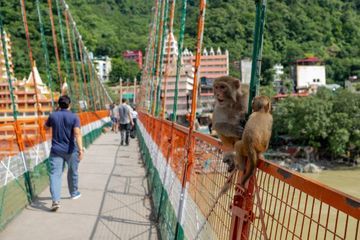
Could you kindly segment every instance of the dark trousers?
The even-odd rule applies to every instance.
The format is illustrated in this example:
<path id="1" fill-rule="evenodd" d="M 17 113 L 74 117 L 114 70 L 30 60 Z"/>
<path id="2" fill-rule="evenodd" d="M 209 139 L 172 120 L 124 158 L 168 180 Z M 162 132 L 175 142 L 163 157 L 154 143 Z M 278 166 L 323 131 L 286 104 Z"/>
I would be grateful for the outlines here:
<path id="1" fill-rule="evenodd" d="M 132 130 L 135 131 L 136 131 L 137 119 L 138 118 L 133 118 L 133 125 L 134 123 Z"/>
<path id="2" fill-rule="evenodd" d="M 131 126 L 130 124 L 120 124 L 120 128 L 121 140 L 121 144 L 123 144 L 125 139 L 125 144 L 129 144 L 130 138 L 129 139 L 130 134 Z"/>

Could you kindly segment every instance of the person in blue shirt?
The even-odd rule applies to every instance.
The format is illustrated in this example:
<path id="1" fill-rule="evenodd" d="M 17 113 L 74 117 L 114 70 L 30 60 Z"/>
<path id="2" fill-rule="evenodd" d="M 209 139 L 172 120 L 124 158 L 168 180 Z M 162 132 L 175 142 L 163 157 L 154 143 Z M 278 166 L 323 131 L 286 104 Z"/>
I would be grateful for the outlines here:
<path id="1" fill-rule="evenodd" d="M 51 209 L 52 211 L 56 211 L 60 206 L 62 174 L 65 163 L 66 162 L 68 166 L 68 171 L 67 175 L 68 187 L 69 192 L 72 199 L 78 199 L 81 195 L 78 189 L 78 167 L 79 161 L 81 161 L 83 157 L 83 151 L 82 138 L 80 126 L 80 121 L 77 115 L 71 112 L 70 109 L 71 101 L 69 97 L 65 95 L 60 97 L 58 101 L 59 109 L 58 111 L 52 113 L 48 118 L 45 125 L 46 128 L 51 128 L 52 132 L 52 143 L 49 161 L 50 165 L 50 190 L 53 202 Z"/>

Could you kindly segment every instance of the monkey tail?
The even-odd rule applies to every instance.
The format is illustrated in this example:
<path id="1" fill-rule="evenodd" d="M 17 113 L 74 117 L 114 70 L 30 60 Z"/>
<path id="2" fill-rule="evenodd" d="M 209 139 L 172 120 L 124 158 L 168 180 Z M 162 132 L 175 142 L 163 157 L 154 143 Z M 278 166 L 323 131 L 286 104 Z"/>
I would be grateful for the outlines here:
<path id="1" fill-rule="evenodd" d="M 257 160 L 257 154 L 254 148 L 249 146 L 248 149 L 248 157 L 249 165 L 250 165 L 249 169 L 245 170 L 244 175 L 242 178 L 241 185 L 244 186 L 245 186 L 245 184 L 252 175 L 254 174 Z"/>
<path id="2" fill-rule="evenodd" d="M 230 188 L 233 181 L 233 178 L 236 172 L 236 170 L 233 170 L 229 177 L 227 179 L 224 185 L 220 191 L 219 195 L 221 196 L 227 192 Z"/>

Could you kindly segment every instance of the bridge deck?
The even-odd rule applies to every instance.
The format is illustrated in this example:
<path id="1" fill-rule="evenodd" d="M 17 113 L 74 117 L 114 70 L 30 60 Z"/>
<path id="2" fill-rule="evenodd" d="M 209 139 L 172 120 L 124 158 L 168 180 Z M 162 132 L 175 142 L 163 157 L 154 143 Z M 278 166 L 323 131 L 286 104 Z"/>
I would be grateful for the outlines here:
<path id="1" fill-rule="evenodd" d="M 33 204 L 25 209 L 21 214 L 12 221 L 0 235 L 0 239 L 54 239 L 158 239 L 156 226 L 151 220 L 151 207 L 150 200 L 147 196 L 148 191 L 145 173 L 140 157 L 137 141 L 133 140 L 129 147 L 119 146 L 119 134 L 109 133 L 102 136 L 86 151 L 85 156 L 79 167 L 79 173 L 80 177 L 79 188 L 82 194 L 81 198 L 74 200 L 69 199 L 65 173 L 63 177 L 61 208 L 55 213 L 48 211 L 51 204 L 49 189 L 45 190 Z"/>

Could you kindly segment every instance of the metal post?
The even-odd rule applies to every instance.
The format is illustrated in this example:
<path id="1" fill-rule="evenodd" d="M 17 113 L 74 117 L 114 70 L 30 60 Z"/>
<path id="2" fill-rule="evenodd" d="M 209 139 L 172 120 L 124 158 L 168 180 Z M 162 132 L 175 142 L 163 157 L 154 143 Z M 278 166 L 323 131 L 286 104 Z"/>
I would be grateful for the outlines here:
<path id="1" fill-rule="evenodd" d="M 20 184 L 17 179 L 16 182 L 22 190 L 23 189 L 26 193 L 28 202 L 31 203 L 33 197 L 33 193 L 30 175 L 27 170 L 26 163 L 26 158 L 24 154 L 25 147 L 22 138 L 20 127 L 17 120 L 17 110 L 15 102 L 14 93 L 11 76 L 10 67 L 8 60 L 8 56 L 6 42 L 6 37 L 5 32 L 3 27 L 2 16 L 0 12 L 0 33 L 2 44 L 5 61 L 6 71 L 11 99 L 13 111 L 14 125 L 15 135 L 22 160 L 26 171 L 24 175 L 25 179 L 26 192 Z M 6 187 L 5 185 L 4 190 L 1 199 L 1 205 L 2 207 L 5 200 L 5 195 Z M 0 219 L 1 219 L 4 209 L 0 207 Z"/>
<path id="2" fill-rule="evenodd" d="M 131 97 L 130 96 L 129 94 L 130 92 L 130 86 L 129 77 L 126 81 L 126 92 L 127 96 Z M 130 102 L 129 100 L 128 103 Z"/>
<path id="3" fill-rule="evenodd" d="M 259 90 L 260 78 L 261 70 L 262 56 L 263 38 L 265 22 L 266 4 L 266 0 L 255 0 L 256 6 L 256 18 L 254 34 L 253 52 L 252 61 L 251 80 L 250 85 L 250 89 L 248 109 L 248 113 L 251 113 L 252 99 L 258 94 Z"/>
<path id="4" fill-rule="evenodd" d="M 247 239 L 249 238 L 251 222 L 252 222 L 254 217 L 253 212 L 254 194 L 256 177 L 252 176 L 248 182 L 245 192 L 241 192 L 240 190 L 236 188 L 236 192 L 234 197 L 232 209 L 233 214 L 232 218 L 230 238 L 232 240 L 243 239 Z M 252 109 L 251 108 L 252 99 L 258 94 L 259 88 L 259 82 L 261 70 L 262 53 L 263 37 L 265 22 L 266 4 L 266 0 L 256 0 L 256 18 L 254 34 L 254 40 L 253 53 L 251 77 L 250 87 L 249 106 L 248 112 L 251 113 Z M 240 183 L 241 179 L 241 174 L 237 178 L 237 183 Z"/>
<path id="5" fill-rule="evenodd" d="M 134 107 L 136 104 L 136 93 L 137 95 L 136 90 L 137 79 L 135 76 L 134 80 L 134 84 L 133 95 L 134 93 L 133 102 Z"/>
<path id="6" fill-rule="evenodd" d="M 167 82 L 167 73 L 170 62 L 171 44 L 171 38 L 170 36 L 172 32 L 173 23 L 176 0 L 170 0 L 169 3 L 171 3 L 170 13 L 169 26 L 169 35 L 168 42 L 167 47 L 168 45 L 167 57 L 167 61 L 165 69 L 164 80 L 164 94 L 162 103 L 161 116 L 160 114 L 161 120 L 160 135 L 163 136 L 163 132 L 165 115 L 165 104 L 166 100 Z M 156 222 L 159 222 L 160 213 L 163 206 L 162 205 L 162 200 L 164 196 L 164 192 L 166 191 L 163 187 L 161 190 L 159 207 L 158 208 L 158 217 L 157 215 L 158 221 Z M 163 180 L 166 181 L 167 176 L 169 167 L 168 163 L 169 161 L 169 151 L 166 156 L 167 167 L 166 167 Z M 160 146 L 158 151 L 161 151 L 161 149 L 163 138 L 160 138 Z M 158 104 L 158 108 L 160 104 L 160 102 L 159 101 Z M 166 185 L 165 181 L 163 185 Z"/>
<path id="7" fill-rule="evenodd" d="M 119 94 L 120 98 L 120 104 L 122 101 L 122 97 L 123 99 L 122 92 L 123 94 L 122 83 L 122 78 L 120 78 L 119 81 L 120 88 L 119 91 L 120 96 Z"/>
<path id="8" fill-rule="evenodd" d="M 178 212 L 178 222 L 176 228 L 176 238 L 178 237 L 180 225 L 183 221 L 183 216 L 184 206 L 186 199 L 187 187 L 190 177 L 194 161 L 194 151 L 195 145 L 193 135 L 194 126 L 196 113 L 197 101 L 198 87 L 199 73 L 199 69 L 201 61 L 201 54 L 203 39 L 204 26 L 205 22 L 206 0 L 200 0 L 200 10 L 198 22 L 198 31 L 196 51 L 195 68 L 193 88 L 192 95 L 192 100 L 189 131 L 187 138 L 187 153 L 186 157 L 182 182 L 182 188 Z"/>

